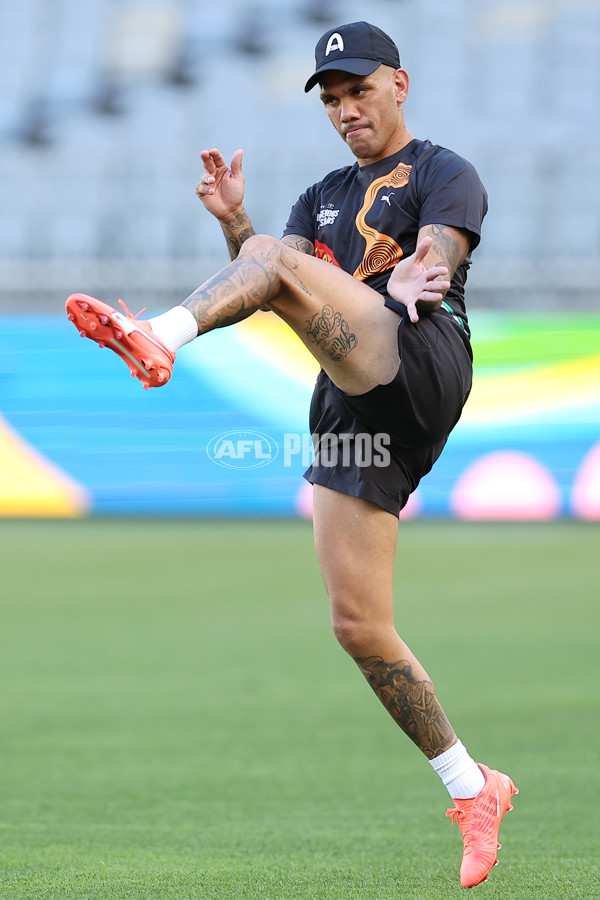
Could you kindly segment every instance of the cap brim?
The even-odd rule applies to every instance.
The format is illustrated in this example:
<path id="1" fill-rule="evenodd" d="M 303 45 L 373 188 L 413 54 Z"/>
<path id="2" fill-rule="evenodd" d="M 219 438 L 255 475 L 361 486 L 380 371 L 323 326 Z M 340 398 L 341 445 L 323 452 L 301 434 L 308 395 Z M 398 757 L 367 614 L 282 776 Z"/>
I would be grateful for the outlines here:
<path id="1" fill-rule="evenodd" d="M 309 92 L 320 80 L 323 73 L 329 71 L 341 71 L 362 76 L 372 74 L 382 63 L 378 60 L 372 60 L 361 58 L 343 58 L 323 65 L 313 73 L 306 83 L 304 91 Z"/>

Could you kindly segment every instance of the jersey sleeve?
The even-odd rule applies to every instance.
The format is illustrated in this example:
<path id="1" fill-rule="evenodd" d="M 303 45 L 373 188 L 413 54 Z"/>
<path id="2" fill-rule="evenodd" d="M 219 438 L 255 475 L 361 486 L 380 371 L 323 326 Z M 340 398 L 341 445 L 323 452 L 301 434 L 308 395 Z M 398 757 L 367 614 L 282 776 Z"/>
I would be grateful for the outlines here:
<path id="1" fill-rule="evenodd" d="M 313 185 L 302 194 L 293 206 L 285 228 L 283 232 L 283 236 L 292 235 L 297 235 L 305 238 L 314 243 L 316 238 L 316 205 L 318 194 L 318 185 Z"/>
<path id="2" fill-rule="evenodd" d="M 477 246 L 480 240 L 482 223 L 487 211 L 487 194 L 474 167 L 466 160 L 451 151 L 445 151 L 434 156 L 422 174 L 422 183 L 419 187 L 421 202 L 419 226 L 438 224 L 465 229 L 469 232 L 471 250 Z"/>

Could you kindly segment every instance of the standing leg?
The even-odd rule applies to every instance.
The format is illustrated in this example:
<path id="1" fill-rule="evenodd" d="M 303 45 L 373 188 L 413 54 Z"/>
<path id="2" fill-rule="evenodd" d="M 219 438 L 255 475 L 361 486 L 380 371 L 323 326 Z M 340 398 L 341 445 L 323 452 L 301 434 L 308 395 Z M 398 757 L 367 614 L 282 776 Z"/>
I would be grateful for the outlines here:
<path id="1" fill-rule="evenodd" d="M 394 720 L 428 758 L 454 799 L 454 807 L 445 814 L 458 823 L 463 837 L 464 849 L 459 878 L 463 887 L 471 887 L 487 879 L 490 870 L 497 863 L 498 833 L 503 814 L 512 809 L 511 796 L 518 792 L 508 775 L 474 763 L 456 736 L 437 698 L 430 677 L 395 630 L 393 619 L 392 581 L 398 522 L 394 516 L 368 501 L 332 491 L 316 483 L 314 487 L 314 518 L 315 540 L 320 566 L 331 603 L 333 629 L 341 645 L 352 656 Z M 462 793 L 455 792 L 454 785 L 467 789 Z"/>
<path id="2" fill-rule="evenodd" d="M 429 759 L 437 757 L 456 742 L 456 736 L 436 696 L 434 687 L 426 671 L 396 631 L 393 614 L 393 573 L 398 527 L 397 518 L 370 502 L 315 485 L 313 511 L 316 549 L 326 588 L 330 597 L 333 629 L 340 644 L 355 661 L 394 720 Z"/>

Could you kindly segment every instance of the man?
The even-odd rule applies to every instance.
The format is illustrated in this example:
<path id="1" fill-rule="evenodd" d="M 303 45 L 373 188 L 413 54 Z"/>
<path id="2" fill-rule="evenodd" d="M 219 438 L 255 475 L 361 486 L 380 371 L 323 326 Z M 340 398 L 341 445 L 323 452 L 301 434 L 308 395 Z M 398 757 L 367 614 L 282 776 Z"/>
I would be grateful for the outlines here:
<path id="1" fill-rule="evenodd" d="M 229 168 L 218 149 L 202 152 L 205 171 L 196 190 L 205 207 L 221 224 L 233 262 L 199 288 L 180 306 L 143 323 L 81 293 L 67 300 L 68 315 L 83 334 L 118 352 L 146 388 L 167 383 L 178 347 L 205 332 L 237 322 L 260 309 L 273 310 L 299 335 L 321 366 L 311 406 L 310 422 L 316 443 L 315 461 L 305 476 L 314 484 L 314 529 L 317 554 L 331 603 L 333 630 L 400 728 L 416 743 L 439 774 L 455 804 L 446 814 L 459 824 L 465 842 L 460 883 L 467 888 L 485 880 L 497 857 L 499 825 L 517 790 L 508 776 L 475 763 L 455 734 L 438 701 L 430 678 L 394 628 L 392 585 L 399 511 L 441 452 L 467 398 L 471 384 L 471 353 L 463 290 L 472 249 L 478 244 L 487 196 L 472 166 L 450 151 L 413 138 L 402 116 L 410 82 L 400 63 L 397 47 L 383 31 L 363 21 L 328 31 L 316 46 L 316 68 L 304 90 L 320 85 L 321 99 L 332 123 L 356 158 L 356 163 L 333 172 L 307 190 L 295 204 L 282 240 L 255 234 L 243 206 L 242 150 L 235 151 Z M 359 445 L 367 436 L 388 454 L 359 458 Z M 328 461 L 323 459 L 326 434 Z"/>

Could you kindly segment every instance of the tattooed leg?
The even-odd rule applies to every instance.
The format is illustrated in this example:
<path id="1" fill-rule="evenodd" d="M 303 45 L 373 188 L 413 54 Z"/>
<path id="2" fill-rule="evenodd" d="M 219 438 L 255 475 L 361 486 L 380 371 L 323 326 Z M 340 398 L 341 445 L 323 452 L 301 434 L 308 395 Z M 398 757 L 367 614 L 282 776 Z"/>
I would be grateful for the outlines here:
<path id="1" fill-rule="evenodd" d="M 341 361 L 358 343 L 356 335 L 351 332 L 347 321 L 339 312 L 335 312 L 329 304 L 322 307 L 321 313 L 317 313 L 306 321 L 306 329 L 309 340 L 320 346 L 325 354 L 333 361 Z"/>
<path id="2" fill-rule="evenodd" d="M 301 274 L 301 267 L 297 257 L 280 242 L 251 235 L 242 243 L 238 258 L 198 288 L 183 304 L 193 313 L 198 325 L 198 333 L 203 334 L 213 329 L 231 325 L 242 320 L 261 308 L 269 308 L 270 301 L 276 301 L 274 306 L 281 306 L 281 298 L 289 302 L 291 297 L 303 297 L 309 302 L 308 309 L 315 308 L 313 293 Z M 345 317 L 328 303 L 307 318 L 298 313 L 286 314 L 280 308 L 276 310 L 299 334 L 308 345 L 313 344 L 325 358 L 335 362 L 343 360 L 358 345 L 358 340 Z"/>
<path id="3" fill-rule="evenodd" d="M 363 394 L 379 384 L 388 384 L 397 373 L 399 364 L 397 337 L 398 316 L 381 302 L 381 297 L 374 290 L 337 267 L 330 265 L 301 250 L 305 245 L 300 238 L 294 240 L 294 246 L 266 235 L 250 235 L 242 241 L 237 258 L 193 292 L 182 305 L 192 313 L 200 336 L 212 330 L 237 323 L 259 310 L 272 311 L 294 331 L 339 389 L 351 395 Z"/>
<path id="4" fill-rule="evenodd" d="M 408 660 L 402 660 L 392 663 L 386 663 L 380 656 L 354 658 L 356 662 L 371 686 L 394 720 L 430 760 L 434 758 L 449 748 L 456 740 L 455 734 L 435 694 L 433 684 L 427 679 L 420 680 L 414 677 L 412 666 Z"/>
<path id="5" fill-rule="evenodd" d="M 257 260 L 241 256 L 194 291 L 183 304 L 192 312 L 198 324 L 198 333 L 203 334 L 216 328 L 225 327 L 243 320 L 260 308 L 265 302 L 273 288 L 274 279 Z"/>
<path id="6" fill-rule="evenodd" d="M 310 296 L 311 292 L 298 273 L 299 263 L 280 243 L 269 241 L 265 250 L 260 238 L 249 237 L 242 247 L 239 256 L 222 270 L 194 291 L 183 304 L 193 313 L 198 324 L 199 335 L 214 329 L 231 325 L 244 319 L 274 299 L 283 288 L 290 286 Z"/>

